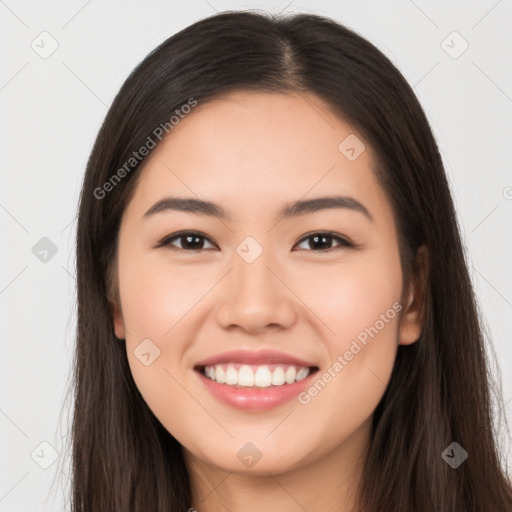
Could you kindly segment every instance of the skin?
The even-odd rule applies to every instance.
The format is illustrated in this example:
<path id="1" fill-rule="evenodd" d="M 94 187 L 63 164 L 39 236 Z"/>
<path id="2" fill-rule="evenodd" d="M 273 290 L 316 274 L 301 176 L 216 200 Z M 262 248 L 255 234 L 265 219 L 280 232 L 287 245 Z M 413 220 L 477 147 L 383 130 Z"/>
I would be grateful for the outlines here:
<path id="1" fill-rule="evenodd" d="M 350 134 L 361 136 L 312 94 L 234 92 L 195 107 L 153 151 L 121 222 L 117 266 L 120 303 L 113 310 L 116 337 L 126 340 L 127 355 L 134 380 L 149 407 L 164 426 L 182 444 L 191 481 L 194 507 L 200 512 L 221 511 L 297 510 L 350 511 L 356 506 L 356 491 L 370 440 L 371 418 L 389 382 L 399 344 L 412 344 L 420 336 L 422 297 L 414 286 L 402 296 L 402 276 L 395 223 L 390 204 L 372 172 L 375 161 L 370 145 L 352 162 L 337 147 Z M 206 358 L 233 349 L 276 349 L 316 364 L 322 373 L 347 351 L 358 334 L 374 324 L 394 304 L 402 304 L 402 312 L 387 323 L 309 403 L 303 405 L 294 399 L 270 411 L 243 411 L 221 403 L 205 388 L 193 365 Z M 327 209 L 279 221 L 278 211 L 287 203 L 336 193 L 355 198 L 367 208 L 374 220 L 347 208 Z M 143 219 L 145 211 L 168 194 L 214 201 L 229 212 L 230 221 L 172 209 Z M 186 240 L 176 238 L 170 246 L 154 248 L 165 237 L 183 229 L 204 232 L 203 250 L 186 250 Z M 307 234 L 331 231 L 357 244 L 357 248 L 343 247 L 335 240 L 323 246 L 330 250 L 320 252 Z M 235 250 L 247 236 L 252 236 L 264 251 L 249 265 Z M 142 340 L 150 338 L 161 354 L 147 367 L 133 353 Z M 242 464 L 236 454 L 248 441 L 256 445 L 263 457 L 250 468 Z"/>

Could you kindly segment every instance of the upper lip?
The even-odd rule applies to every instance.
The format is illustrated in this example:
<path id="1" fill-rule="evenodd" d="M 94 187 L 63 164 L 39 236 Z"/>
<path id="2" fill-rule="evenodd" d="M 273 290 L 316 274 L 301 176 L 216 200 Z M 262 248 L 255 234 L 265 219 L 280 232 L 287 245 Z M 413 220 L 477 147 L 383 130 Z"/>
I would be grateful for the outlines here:
<path id="1" fill-rule="evenodd" d="M 303 367 L 311 367 L 316 366 L 312 363 L 276 350 L 264 350 L 256 351 L 238 350 L 221 353 L 203 360 L 197 363 L 196 367 L 212 366 L 218 364 L 233 363 L 259 365 L 268 364 L 288 364 Z"/>

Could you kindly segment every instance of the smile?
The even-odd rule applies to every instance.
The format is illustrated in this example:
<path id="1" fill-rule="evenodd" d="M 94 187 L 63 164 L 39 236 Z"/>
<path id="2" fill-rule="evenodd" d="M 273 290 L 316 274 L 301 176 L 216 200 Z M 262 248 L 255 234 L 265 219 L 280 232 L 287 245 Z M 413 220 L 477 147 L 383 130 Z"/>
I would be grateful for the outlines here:
<path id="1" fill-rule="evenodd" d="M 222 404 L 241 410 L 255 412 L 269 411 L 291 401 L 296 401 L 298 395 L 311 384 L 318 370 L 318 367 L 297 367 L 293 365 L 259 365 L 231 364 L 227 363 L 196 368 L 196 372 L 207 392 Z"/>
<path id="2" fill-rule="evenodd" d="M 220 384 L 224 384 L 238 388 L 267 388 L 287 385 L 299 382 L 307 377 L 316 368 L 302 366 L 278 364 L 254 365 L 231 363 L 205 366 L 202 370 L 203 375 L 211 380 Z"/>

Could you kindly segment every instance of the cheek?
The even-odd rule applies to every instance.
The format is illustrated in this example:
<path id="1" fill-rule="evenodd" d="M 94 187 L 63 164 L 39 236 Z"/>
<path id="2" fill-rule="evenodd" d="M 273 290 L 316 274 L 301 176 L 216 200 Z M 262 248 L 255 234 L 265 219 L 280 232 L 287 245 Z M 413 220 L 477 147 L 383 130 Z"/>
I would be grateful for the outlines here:
<path id="1" fill-rule="evenodd" d="M 182 273 L 160 263 L 154 262 L 126 246 L 124 254 L 130 254 L 130 257 L 119 261 L 119 284 L 123 318 L 126 330 L 126 345 L 127 355 L 133 376 L 141 392 L 150 406 L 156 390 L 171 384 L 165 370 L 175 374 L 185 348 L 180 339 L 176 334 L 183 320 L 200 294 L 191 286 L 187 286 Z"/>
<path id="2" fill-rule="evenodd" d="M 192 418 L 200 414 L 199 406 L 190 397 L 183 387 L 183 357 L 190 340 L 194 338 L 194 306 L 205 292 L 204 278 L 202 282 L 191 272 L 184 272 L 167 264 L 150 262 L 134 257 L 124 265 L 120 264 L 120 289 L 124 321 L 127 329 L 126 338 L 126 348 L 128 361 L 134 381 L 144 400 L 153 413 L 177 439 L 187 438 L 190 425 L 183 421 L 183 417 Z M 195 434 L 200 437 L 201 432 Z"/>
<path id="3" fill-rule="evenodd" d="M 178 265 L 172 266 L 164 261 L 153 261 L 149 258 L 134 258 L 128 260 L 124 266 L 120 265 L 120 290 L 123 313 L 126 326 L 134 334 L 138 336 L 161 338 L 167 334 L 191 309 L 200 299 L 205 291 L 205 278 L 197 273 Z"/>
<path id="4" fill-rule="evenodd" d="M 379 251 L 369 257 L 361 258 L 357 255 L 342 265 L 317 267 L 313 272 L 302 272 L 304 277 L 298 281 L 295 289 L 303 301 L 313 310 L 329 329 L 334 349 L 340 350 L 364 329 L 373 325 L 401 298 L 402 276 L 399 258 L 392 251 L 388 254 Z M 395 316 L 396 310 L 390 310 L 391 321 Z"/>
<path id="5" fill-rule="evenodd" d="M 307 408 L 314 409 L 320 424 L 326 425 L 336 420 L 349 429 L 360 424 L 372 414 L 384 392 L 392 372 L 397 349 L 398 318 L 402 307 L 400 303 L 402 274 L 398 254 L 390 253 L 380 253 L 371 258 L 355 260 L 353 264 L 315 272 L 315 276 L 302 283 L 300 292 L 330 331 L 325 339 L 329 359 L 316 380 L 299 401 Z"/>

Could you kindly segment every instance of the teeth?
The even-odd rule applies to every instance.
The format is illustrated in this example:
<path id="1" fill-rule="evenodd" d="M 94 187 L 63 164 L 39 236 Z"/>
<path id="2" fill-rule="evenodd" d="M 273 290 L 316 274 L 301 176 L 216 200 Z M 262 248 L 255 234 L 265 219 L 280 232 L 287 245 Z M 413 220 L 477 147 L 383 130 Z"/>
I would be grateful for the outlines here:
<path id="1" fill-rule="evenodd" d="M 220 365 L 216 367 L 209 367 L 213 370 L 211 370 L 210 379 L 215 380 L 219 383 L 224 383 L 226 382 L 226 378 L 224 369 L 223 369 Z"/>
<path id="2" fill-rule="evenodd" d="M 255 386 L 260 387 L 267 387 L 271 386 L 272 382 L 272 374 L 267 366 L 259 366 L 255 374 Z"/>
<path id="3" fill-rule="evenodd" d="M 290 384 L 294 382 L 296 378 L 297 372 L 295 368 L 296 367 L 291 366 L 287 369 L 285 378 L 287 383 Z"/>
<path id="4" fill-rule="evenodd" d="M 272 385 L 281 385 L 285 383 L 285 375 L 284 371 L 282 367 L 277 367 L 272 374 Z"/>
<path id="5" fill-rule="evenodd" d="M 232 366 L 228 366 L 226 373 L 226 376 L 225 383 L 229 385 L 234 385 L 238 384 L 238 373 L 236 369 Z"/>
<path id="6" fill-rule="evenodd" d="M 307 368 L 301 368 L 297 373 L 296 380 L 299 381 L 300 381 L 307 377 L 309 373 L 309 369 Z"/>
<path id="7" fill-rule="evenodd" d="M 278 386 L 286 384 L 291 384 L 302 380 L 310 374 L 310 369 L 306 367 L 296 367 L 292 365 L 263 365 L 259 366 L 241 365 L 227 364 L 229 365 L 220 365 L 206 366 L 204 370 L 204 375 L 210 379 L 222 384 L 225 384 L 237 387 L 255 387 L 264 388 L 272 386 Z"/>
<path id="8" fill-rule="evenodd" d="M 254 374 L 252 370 L 249 365 L 244 365 L 239 369 L 238 376 L 238 381 L 237 383 L 241 386 L 245 386 L 250 387 L 255 385 L 255 378 Z"/>

